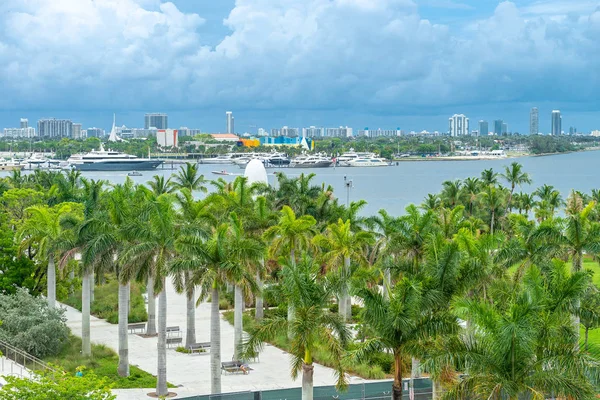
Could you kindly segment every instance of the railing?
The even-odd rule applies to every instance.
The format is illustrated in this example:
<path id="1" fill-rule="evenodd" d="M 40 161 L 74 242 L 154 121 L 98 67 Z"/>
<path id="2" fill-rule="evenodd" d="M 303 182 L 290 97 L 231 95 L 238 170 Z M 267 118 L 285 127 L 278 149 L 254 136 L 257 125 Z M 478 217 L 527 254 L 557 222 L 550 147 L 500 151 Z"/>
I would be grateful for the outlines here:
<path id="1" fill-rule="evenodd" d="M 50 366 L 41 360 L 14 346 L 13 346 L 6 342 L 0 340 L 0 351 L 3 356 L 1 359 L 0 365 L 1 371 L 7 374 L 30 378 L 31 376 L 31 372 L 40 372 L 53 374 L 57 373 L 62 374 L 62 372 Z"/>

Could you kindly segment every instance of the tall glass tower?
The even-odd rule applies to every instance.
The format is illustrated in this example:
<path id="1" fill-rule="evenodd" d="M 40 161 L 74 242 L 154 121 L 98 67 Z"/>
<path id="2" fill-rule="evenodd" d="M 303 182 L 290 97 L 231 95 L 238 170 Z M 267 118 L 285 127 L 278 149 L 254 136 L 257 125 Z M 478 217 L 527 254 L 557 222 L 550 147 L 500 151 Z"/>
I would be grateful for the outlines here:
<path id="1" fill-rule="evenodd" d="M 538 109 L 537 107 L 533 107 L 530 112 L 530 135 L 535 135 L 539 134 L 539 114 Z"/>
<path id="2" fill-rule="evenodd" d="M 234 120 L 234 119 L 233 115 L 231 111 L 227 111 L 226 114 L 226 133 L 231 133 L 231 134 L 235 133 Z"/>
<path id="3" fill-rule="evenodd" d="M 552 128 L 551 133 L 553 136 L 557 135 L 561 135 L 562 131 L 562 117 L 560 111 L 561 110 L 553 110 L 552 113 L 551 120 L 551 124 Z"/>

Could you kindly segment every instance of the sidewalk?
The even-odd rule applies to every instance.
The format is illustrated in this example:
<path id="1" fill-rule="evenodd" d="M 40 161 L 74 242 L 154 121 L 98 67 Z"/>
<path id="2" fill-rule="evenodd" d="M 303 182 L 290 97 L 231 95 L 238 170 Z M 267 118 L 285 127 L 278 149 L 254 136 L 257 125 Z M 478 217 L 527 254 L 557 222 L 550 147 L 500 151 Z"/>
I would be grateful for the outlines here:
<path id="1" fill-rule="evenodd" d="M 278 389 L 301 386 L 301 376 L 294 382 L 290 376 L 290 358 L 287 353 L 267 344 L 260 355 L 260 362 L 250 364 L 251 372 L 247 375 L 235 374 L 222 375 L 222 393 L 241 391 Z M 167 349 L 167 381 L 178 387 L 169 389 L 182 397 L 205 394 L 210 394 L 210 353 L 190 354 L 177 353 L 174 349 Z M 129 363 L 155 375 L 157 370 L 157 338 L 143 338 L 134 334 L 129 334 Z M 176 293 L 170 281 L 167 285 L 167 326 L 180 326 L 185 343 L 186 321 L 186 297 Z M 91 339 L 93 343 L 103 344 L 118 352 L 118 326 L 91 316 Z M 202 303 L 196 310 L 196 342 L 210 342 L 210 303 Z M 221 318 L 221 359 L 226 362 L 232 358 L 234 347 L 233 343 L 234 331 L 233 326 Z M 334 370 L 320 365 L 315 364 L 314 375 L 314 386 L 335 385 Z M 67 324 L 75 335 L 81 336 L 82 313 L 72 308 L 63 305 L 66 309 Z M 148 399 L 147 394 L 155 388 L 141 389 L 115 390 L 119 400 L 129 400 Z M 361 378 L 351 377 L 350 383 L 367 382 Z"/>

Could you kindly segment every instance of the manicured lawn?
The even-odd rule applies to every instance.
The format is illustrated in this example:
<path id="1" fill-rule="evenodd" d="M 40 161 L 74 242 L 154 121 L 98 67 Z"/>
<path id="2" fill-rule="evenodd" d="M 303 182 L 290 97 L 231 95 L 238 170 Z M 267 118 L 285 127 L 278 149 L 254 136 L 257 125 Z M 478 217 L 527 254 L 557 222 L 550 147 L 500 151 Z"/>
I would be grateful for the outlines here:
<path id="1" fill-rule="evenodd" d="M 70 374 L 75 374 L 78 367 L 85 366 L 84 374 L 88 371 L 92 371 L 99 377 L 106 377 L 115 389 L 128 388 L 152 388 L 156 386 L 156 377 L 134 366 L 130 366 L 130 376 L 125 378 L 118 376 L 117 372 L 118 362 L 118 356 L 114 351 L 107 347 L 102 345 L 92 345 L 92 358 L 84 358 L 81 354 L 81 338 L 71 335 L 67 344 L 63 350 L 58 356 L 44 358 L 45 362 L 58 366 Z"/>

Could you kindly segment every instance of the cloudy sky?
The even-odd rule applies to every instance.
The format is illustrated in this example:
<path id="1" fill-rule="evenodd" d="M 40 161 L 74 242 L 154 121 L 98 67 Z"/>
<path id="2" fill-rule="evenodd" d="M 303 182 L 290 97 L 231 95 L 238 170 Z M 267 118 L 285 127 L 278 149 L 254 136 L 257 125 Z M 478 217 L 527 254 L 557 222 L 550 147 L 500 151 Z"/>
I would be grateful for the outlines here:
<path id="1" fill-rule="evenodd" d="M 214 132 L 225 130 L 225 110 L 234 111 L 237 132 L 255 131 L 255 127 L 349 125 L 355 127 L 446 130 L 449 115 L 464 112 L 471 120 L 473 130 L 478 119 L 505 119 L 511 131 L 528 131 L 529 108 L 536 105 L 540 110 L 540 128 L 546 133 L 550 128 L 550 110 L 558 108 L 563 112 L 563 128 L 575 125 L 581 132 L 600 128 L 600 1 L 576 0 L 517 0 L 501 2 L 492 0 L 174 0 L 0 0 L 0 127 L 16 126 L 21 116 L 34 121 L 41 117 L 73 118 L 87 126 L 109 127 L 115 111 L 119 123 L 134 127 L 143 125 L 143 112 L 168 112 L 170 127 L 188 126 Z"/>

